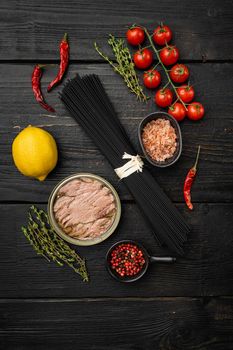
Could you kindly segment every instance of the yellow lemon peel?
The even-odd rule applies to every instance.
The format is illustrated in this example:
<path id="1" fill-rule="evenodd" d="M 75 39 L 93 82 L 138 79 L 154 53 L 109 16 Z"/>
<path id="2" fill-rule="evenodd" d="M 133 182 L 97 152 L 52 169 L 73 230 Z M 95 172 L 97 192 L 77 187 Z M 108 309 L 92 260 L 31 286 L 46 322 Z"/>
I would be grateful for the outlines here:
<path id="1" fill-rule="evenodd" d="M 40 128 L 29 125 L 18 134 L 14 140 L 12 146 L 12 154 L 14 162 L 17 168 L 22 174 L 26 176 L 35 178 L 40 181 L 44 181 L 49 173 L 53 170 L 56 165 L 58 157 L 57 146 L 55 141 L 52 135 L 46 131 Z"/>

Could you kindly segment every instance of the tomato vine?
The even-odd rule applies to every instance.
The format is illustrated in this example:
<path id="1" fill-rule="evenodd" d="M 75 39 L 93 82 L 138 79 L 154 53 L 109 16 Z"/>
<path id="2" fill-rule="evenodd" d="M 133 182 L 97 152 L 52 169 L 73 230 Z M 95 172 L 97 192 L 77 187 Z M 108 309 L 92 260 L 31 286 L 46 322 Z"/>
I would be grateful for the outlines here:
<path id="1" fill-rule="evenodd" d="M 177 98 L 175 102 L 173 104 L 177 102 L 178 101 L 183 105 L 186 111 L 187 111 L 187 109 L 186 105 L 180 97 L 177 91 L 177 88 L 173 83 L 170 77 L 169 73 L 169 69 L 167 69 L 161 60 L 159 53 L 160 49 L 159 51 L 155 46 L 153 42 L 152 37 L 149 33 L 146 27 L 141 27 L 144 31 L 150 43 L 150 46 L 153 50 L 156 55 L 158 62 L 155 66 L 160 65 L 163 69 L 165 73 L 168 80 L 168 83 L 163 87 L 165 88 L 169 85 L 171 86 Z"/>

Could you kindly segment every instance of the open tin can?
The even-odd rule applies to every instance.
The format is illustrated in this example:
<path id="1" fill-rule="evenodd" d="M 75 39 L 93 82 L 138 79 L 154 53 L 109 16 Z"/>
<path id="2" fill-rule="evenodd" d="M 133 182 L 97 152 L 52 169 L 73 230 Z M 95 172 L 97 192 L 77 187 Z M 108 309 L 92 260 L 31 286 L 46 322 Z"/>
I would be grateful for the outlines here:
<path id="1" fill-rule="evenodd" d="M 54 229 L 58 235 L 66 241 L 72 244 L 82 246 L 89 246 L 97 244 L 105 240 L 110 236 L 111 236 L 117 227 L 120 220 L 121 214 L 121 203 L 118 195 L 116 191 L 112 185 L 108 181 L 101 177 L 94 174 L 88 173 L 78 173 L 67 177 L 64 179 L 55 186 L 50 195 L 48 202 L 48 213 L 49 221 L 51 225 Z M 54 210 L 54 205 L 58 195 L 59 189 L 69 182 L 75 179 L 79 179 L 85 177 L 96 180 L 100 182 L 105 186 L 110 189 L 111 192 L 114 197 L 116 207 L 116 211 L 114 219 L 110 227 L 102 234 L 98 237 L 92 238 L 94 239 L 89 239 L 83 240 L 70 237 L 67 233 L 64 232 L 62 228 L 58 223 L 55 217 Z"/>

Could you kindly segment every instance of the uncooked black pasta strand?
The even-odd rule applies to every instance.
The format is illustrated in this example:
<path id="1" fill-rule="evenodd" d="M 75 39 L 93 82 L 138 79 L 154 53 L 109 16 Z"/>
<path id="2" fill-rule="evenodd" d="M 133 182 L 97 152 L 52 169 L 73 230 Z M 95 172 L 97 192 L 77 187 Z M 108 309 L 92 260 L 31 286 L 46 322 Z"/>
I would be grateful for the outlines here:
<path id="1" fill-rule="evenodd" d="M 114 168 L 118 167 L 125 163 L 122 159 L 123 152 L 127 152 L 135 156 L 136 154 L 123 127 L 118 118 L 102 84 L 97 76 L 93 75 L 82 78 L 78 76 L 67 83 L 61 95 L 63 101 L 71 114 L 84 128 L 111 163 Z M 127 178 L 123 179 L 142 211 L 144 216 L 148 221 L 153 232 L 160 243 L 164 243 L 179 254 L 183 253 L 182 245 L 187 238 L 187 234 L 190 230 L 181 215 L 152 177 L 146 168 L 142 173 L 137 174 L 135 173 Z"/>
<path id="2" fill-rule="evenodd" d="M 88 113 L 92 115 L 93 121 L 94 119 L 96 124 L 98 127 L 98 111 L 94 109 L 94 108 L 90 102 L 91 101 L 87 99 L 88 104 L 89 102 L 88 109 Z M 119 138 L 117 138 L 117 134 L 110 131 L 111 133 L 111 135 L 112 147 L 115 148 L 116 152 L 117 156 L 118 154 L 118 150 L 120 149 L 115 147 L 115 144 L 119 142 Z M 76 98 L 78 99 L 79 103 L 80 101 L 79 97 L 75 94 L 75 90 L 71 85 L 70 93 L 76 95 Z M 80 95 L 81 93 L 81 98 L 84 99 L 86 98 L 85 94 L 84 94 L 79 90 Z M 104 135 L 108 134 L 107 132 L 107 127 L 106 125 L 106 129 L 103 136 L 106 136 Z M 80 105 L 78 106 L 79 110 L 81 108 Z M 85 105 L 82 107 L 86 107 Z M 102 129 L 99 130 L 102 131 Z M 94 126 L 95 128 L 95 125 Z M 110 133 L 109 134 L 110 136 Z"/>
<path id="3" fill-rule="evenodd" d="M 160 211 L 158 207 L 156 209 L 155 207 L 153 208 L 150 201 L 148 203 L 148 198 L 145 197 L 145 194 L 146 192 L 148 195 L 148 192 L 144 191 L 141 192 L 141 196 L 142 198 L 144 197 L 144 204 L 148 206 L 148 210 L 147 214 L 150 213 L 152 214 L 148 215 L 147 216 L 148 220 L 150 221 L 153 217 L 153 213 L 155 213 L 155 209 L 157 214 L 156 218 L 156 222 L 157 221 L 164 223 L 166 222 L 167 223 L 167 227 L 166 234 L 164 240 L 164 241 L 168 240 L 165 238 L 169 237 L 169 239 L 174 243 L 172 244 L 176 244 L 177 241 L 181 243 L 182 243 L 186 240 L 185 237 L 182 236 L 178 230 L 176 236 L 175 234 L 176 226 L 171 227 L 171 224 L 168 219 L 169 217 L 168 218 L 165 214 L 165 217 L 163 211 Z M 157 230 L 154 231 L 159 235 L 163 227 L 163 226 L 159 228 L 159 231 Z"/>
<path id="4" fill-rule="evenodd" d="M 183 221 L 183 219 L 181 216 L 181 223 L 177 218 L 175 214 L 174 216 L 173 209 L 173 204 L 172 207 L 171 211 L 169 206 L 169 212 L 168 210 L 168 206 L 165 205 L 162 199 L 164 199 L 164 193 L 162 197 L 161 198 L 160 190 L 159 186 L 156 192 L 156 196 L 158 199 L 158 201 L 151 201 L 152 192 L 154 196 L 154 192 L 151 189 L 149 185 L 151 185 L 146 181 L 145 176 L 146 170 L 144 170 L 144 174 L 134 174 L 140 178 L 137 181 L 137 186 L 139 181 L 140 182 L 140 186 L 141 188 L 147 186 L 147 187 L 144 192 L 145 194 L 146 192 L 147 196 L 148 205 L 155 206 L 156 210 L 158 209 L 158 205 L 162 206 L 164 209 L 164 211 L 169 218 L 169 220 L 177 225 L 182 232 L 182 228 L 187 229 L 186 226 L 182 225 Z M 129 178 L 129 182 L 128 185 L 129 187 L 131 182 L 131 185 L 134 177 L 135 176 L 131 176 L 131 178 Z M 178 236 L 182 237 L 181 233 L 178 233 Z M 174 229 L 177 226 L 173 226 Z M 143 175 L 143 179 L 142 177 L 141 175 Z M 176 209 L 176 213 L 177 215 L 177 211 Z M 128 179 L 124 180 L 127 181 L 127 180 Z"/>

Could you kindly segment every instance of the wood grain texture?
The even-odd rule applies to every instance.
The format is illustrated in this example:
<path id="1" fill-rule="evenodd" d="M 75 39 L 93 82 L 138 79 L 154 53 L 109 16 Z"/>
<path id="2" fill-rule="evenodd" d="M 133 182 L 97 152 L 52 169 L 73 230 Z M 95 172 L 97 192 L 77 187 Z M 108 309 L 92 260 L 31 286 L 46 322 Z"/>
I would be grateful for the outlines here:
<path id="1" fill-rule="evenodd" d="M 75 121 L 68 114 L 64 109 L 58 95 L 59 88 L 50 94 L 46 94 L 46 98 L 51 105 L 55 106 L 58 114 L 52 115 L 47 113 L 35 102 L 31 89 L 30 77 L 33 65 L 25 65 L 5 64 L 0 66 L 0 91 L 1 99 L 0 110 L 1 118 L 0 141 L 0 153 L 1 157 L 0 168 L 0 201 L 47 201 L 50 192 L 55 184 L 63 178 L 73 173 L 82 171 L 93 172 L 105 177 L 113 183 L 119 191 L 122 199 L 130 199 L 128 192 L 118 180 L 107 161 Z M 204 119 L 197 123 L 186 120 L 181 124 L 183 139 L 183 151 L 180 159 L 173 167 L 165 169 L 151 168 L 153 174 L 162 187 L 173 201 L 183 202 L 182 188 L 184 179 L 188 169 L 193 165 L 198 143 L 202 146 L 198 175 L 193 190 L 193 202 L 228 202 L 233 200 L 233 184 L 232 180 L 233 168 L 232 150 L 233 146 L 233 123 L 232 84 L 233 64 L 189 64 L 192 74 L 192 81 L 197 84 L 196 89 L 196 99 L 204 103 L 206 110 L 206 115 Z M 58 143 L 59 151 L 59 164 L 46 181 L 42 183 L 26 178 L 19 173 L 13 164 L 11 153 L 11 144 L 17 133 L 29 124 L 43 127 L 54 135 Z M 125 86 L 120 77 L 116 75 L 108 65 L 102 64 L 77 64 L 70 67 L 68 77 L 73 77 L 77 71 L 82 74 L 91 73 L 99 74 L 116 109 L 120 118 L 132 140 L 140 152 L 137 142 L 137 128 L 143 117 L 149 113 L 158 110 L 152 99 L 146 104 L 138 102 Z M 43 92 L 56 71 L 56 67 L 50 67 L 46 72 L 43 78 Z"/>
<path id="2" fill-rule="evenodd" d="M 147 300 L 69 300 L 65 301 L 49 300 L 43 300 L 8 301 L 0 302 L 0 312 L 2 316 L 0 323 L 0 345 L 3 350 L 54 349 L 63 349 L 72 350 L 77 347 L 81 350 L 87 349 L 104 350 L 110 349 L 119 350 L 131 349 L 136 350 L 191 350 L 195 349 L 206 350 L 231 350 L 233 338 L 233 321 L 232 317 L 233 307 L 233 298 L 224 298 L 212 299 L 206 302 L 201 299 L 177 298 L 160 299 Z"/>
<path id="3" fill-rule="evenodd" d="M 179 296 L 204 296 L 233 295 L 233 267 L 232 263 L 233 249 L 233 239 L 230 229 L 233 225 L 232 213 L 233 209 L 233 204 L 196 204 L 194 212 L 190 213 L 183 204 L 177 206 L 193 229 L 189 237 L 185 251 L 185 257 L 179 258 L 174 265 L 151 265 L 145 277 L 136 283 L 126 285 L 113 280 L 108 274 L 105 268 L 105 256 L 107 251 L 112 244 L 123 239 L 133 239 L 142 243 L 151 255 L 168 255 L 169 251 L 158 247 L 150 231 L 147 227 L 135 204 L 124 204 L 122 217 L 119 228 L 109 239 L 98 245 L 90 247 L 76 247 L 77 251 L 86 258 L 90 276 L 90 283 L 83 283 L 73 271 L 66 267 L 60 268 L 36 254 L 20 230 L 21 225 L 26 224 L 27 211 L 30 205 L 0 205 L 1 238 L 0 271 L 0 297 L 22 298 L 41 297 L 83 298 L 88 297 L 130 297 Z"/>
<path id="4" fill-rule="evenodd" d="M 69 32 L 71 44 L 71 58 L 81 60 L 95 60 L 100 58 L 93 48 L 93 44 L 95 40 L 109 53 L 106 42 L 109 33 L 122 37 L 129 26 L 136 23 L 147 26 L 152 31 L 160 21 L 164 21 L 171 26 L 174 33 L 174 40 L 180 49 L 182 59 L 202 60 L 203 58 L 209 60 L 222 60 L 233 59 L 233 50 L 231 46 L 232 38 L 232 22 L 233 10 L 231 1 L 207 0 L 199 1 L 198 4 L 184 0 L 177 1 L 169 0 L 165 2 L 146 0 L 142 1 L 120 0 L 114 1 L 108 0 L 96 1 L 92 0 L 84 1 L 69 0 L 64 2 L 60 0 L 43 0 L 39 2 L 35 0 L 12 1 L 1 0 L 0 7 L 0 29 L 1 33 L 0 46 L 0 59 L 9 60 L 20 59 L 47 60 L 58 60 L 58 44 L 64 33 Z"/>
<path id="5" fill-rule="evenodd" d="M 232 29 L 233 9 L 231 0 L 174 1 L 144 0 L 104 0 L 100 1 L 58 0 L 0 0 L 0 9 L 0 191 L 0 349 L 9 350 L 64 350 L 156 350 L 233 350 L 233 238 L 232 234 L 233 218 L 233 154 L 233 96 L 232 87 L 233 65 Z M 32 95 L 30 78 L 34 64 L 40 62 L 59 63 L 58 45 L 65 31 L 69 33 L 72 63 L 66 78 L 73 77 L 76 72 L 99 74 L 119 115 L 133 142 L 137 146 L 137 126 L 146 114 L 158 110 L 151 99 L 148 104 L 141 104 L 128 91 L 121 80 L 93 49 L 95 40 L 106 54 L 112 55 L 107 44 L 108 33 L 112 33 L 118 37 L 123 37 L 129 25 L 136 22 L 147 26 L 150 31 L 162 20 L 171 26 L 174 34 L 174 41 L 180 49 L 181 60 L 188 62 L 191 70 L 191 82 L 195 84 L 196 99 L 204 104 L 207 116 L 199 123 L 192 123 L 186 120 L 181 124 L 184 145 L 182 156 L 177 164 L 167 169 L 151 169 L 155 177 L 192 227 L 184 257 L 171 266 L 152 265 L 143 279 L 134 284 L 125 285 L 115 281 L 108 275 L 104 265 L 104 257 L 109 246 L 120 239 L 134 239 L 142 243 L 151 254 L 168 255 L 167 250 L 158 247 L 132 199 L 122 184 L 118 182 L 110 166 L 81 128 L 69 117 L 58 98 L 61 86 L 45 97 L 58 110 L 55 115 L 48 114 L 35 102 Z M 60 268 L 36 255 L 20 230 L 21 225 L 26 223 L 27 210 L 32 202 L 46 203 L 53 186 L 66 176 L 79 171 L 89 171 L 104 176 L 116 187 L 123 201 L 123 213 L 119 227 L 112 237 L 97 246 L 76 249 L 86 258 L 91 279 L 89 284 L 82 283 L 79 277 L 68 268 Z M 14 167 L 11 155 L 11 144 L 15 135 L 29 124 L 43 127 L 55 136 L 59 149 L 59 162 L 56 168 L 43 183 L 23 177 Z M 193 188 L 194 210 L 191 214 L 183 204 L 182 187 L 187 170 L 192 166 L 198 143 L 202 146 L 198 175 Z M 42 78 L 43 92 L 57 72 L 57 66 L 49 66 Z M 46 209 L 45 204 L 37 205 Z"/>

